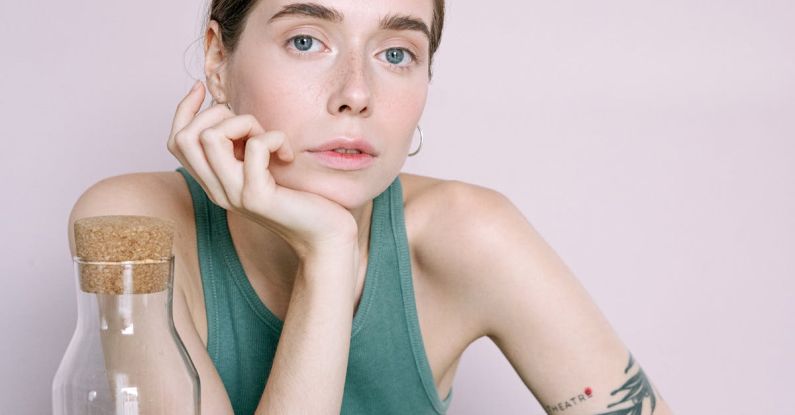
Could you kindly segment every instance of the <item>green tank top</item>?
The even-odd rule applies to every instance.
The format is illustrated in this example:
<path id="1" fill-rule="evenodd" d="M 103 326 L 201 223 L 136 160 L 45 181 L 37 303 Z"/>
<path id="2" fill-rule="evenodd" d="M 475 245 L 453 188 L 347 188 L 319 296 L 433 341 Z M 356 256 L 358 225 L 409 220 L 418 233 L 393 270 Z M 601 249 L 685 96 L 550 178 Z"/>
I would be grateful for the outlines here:
<path id="1" fill-rule="evenodd" d="M 445 414 L 452 399 L 452 387 L 444 401 L 439 397 L 425 351 L 417 315 L 403 212 L 403 198 L 400 180 L 397 176 L 387 189 L 374 199 L 370 227 L 369 254 L 362 297 L 353 319 L 349 356 L 341 413 L 345 415 L 398 414 L 402 415 Z M 225 386 L 236 415 L 253 414 L 261 397 L 272 366 L 283 322 L 266 307 L 254 290 L 244 272 L 229 232 L 225 210 L 211 201 L 198 183 L 183 167 L 179 167 L 191 193 L 195 216 L 199 262 L 204 295 L 208 328 L 207 350 Z"/>

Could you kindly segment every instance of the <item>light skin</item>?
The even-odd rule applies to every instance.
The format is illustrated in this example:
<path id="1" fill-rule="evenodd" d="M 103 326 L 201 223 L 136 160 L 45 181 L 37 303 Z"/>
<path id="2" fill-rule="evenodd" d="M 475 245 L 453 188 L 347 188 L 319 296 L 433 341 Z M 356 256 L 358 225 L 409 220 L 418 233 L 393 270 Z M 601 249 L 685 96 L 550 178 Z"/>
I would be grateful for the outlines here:
<path id="1" fill-rule="evenodd" d="M 191 172 L 195 172 L 212 199 L 240 216 L 271 226 L 243 228 L 265 235 L 246 235 L 252 239 L 272 239 L 274 230 L 296 250 L 310 238 L 325 238 L 307 227 L 303 236 L 290 240 L 287 228 L 311 221 L 328 233 L 343 234 L 351 230 L 335 228 L 342 220 L 340 206 L 348 211 L 355 221 L 361 250 L 365 248 L 372 199 L 385 189 L 399 172 L 406 158 L 427 98 L 429 38 L 417 30 L 380 31 L 378 17 L 392 14 L 414 16 L 430 25 L 433 2 L 419 1 L 373 1 L 364 9 L 352 1 L 329 2 L 328 6 L 344 16 L 341 22 L 294 14 L 272 19 L 289 1 L 260 2 L 252 11 L 234 53 L 230 54 L 222 48 L 217 22 L 210 22 L 205 40 L 206 72 L 209 91 L 217 101 L 229 103 L 232 111 L 221 104 L 195 115 L 203 96 L 203 84 L 185 98 L 176 117 L 169 148 Z M 337 136 L 364 138 L 378 153 L 373 166 L 359 171 L 339 171 L 320 165 L 307 150 Z M 244 168 L 246 162 L 230 158 L 233 148 L 256 140 L 275 153 L 265 169 L 261 167 Z M 279 206 L 286 212 L 297 212 L 304 218 L 276 219 L 273 205 L 241 208 L 243 183 L 251 183 L 249 201 L 272 200 L 286 194 Z M 277 261 L 291 255 L 285 250 L 271 250 L 273 255 L 262 262 Z M 396 50 L 403 51 L 402 61 L 388 60 L 387 54 Z M 265 160 L 268 155 L 261 151 L 246 160 Z M 299 192 L 319 195 L 338 206 L 329 203 Z M 272 223 L 281 220 L 290 221 L 282 226 Z M 278 279 L 288 280 L 292 271 Z M 202 149 L 208 162 L 203 162 Z M 257 218 L 270 216 L 267 221 Z"/>
<path id="2" fill-rule="evenodd" d="M 428 39 L 418 31 L 383 31 L 378 26 L 383 16 L 394 14 L 414 16 L 430 25 L 434 5 L 431 0 L 326 0 L 313 2 L 338 10 L 345 18 L 338 22 L 298 15 L 268 22 L 288 1 L 263 1 L 253 10 L 234 55 L 224 54 L 216 25 L 210 23 L 205 40 L 207 89 L 201 84 L 178 104 L 168 148 L 203 186 L 209 197 L 228 211 L 230 229 L 234 228 L 244 254 L 259 277 L 272 279 L 273 286 L 290 286 L 297 281 L 285 319 L 285 328 L 258 413 L 338 413 L 348 345 L 329 342 L 349 332 L 355 292 L 360 293 L 372 202 L 399 173 L 410 149 L 413 133 L 424 108 L 428 85 Z M 628 365 L 629 352 L 568 267 L 508 199 L 492 190 L 460 182 L 405 176 L 406 222 L 412 256 L 412 273 L 417 283 L 418 307 L 429 357 L 438 384 L 468 344 L 486 335 L 492 339 L 548 413 L 591 415 L 632 408 L 639 414 L 670 415 L 666 402 L 654 392 L 637 362 Z M 160 180 L 126 178 L 88 190 L 74 208 L 71 220 L 98 214 L 153 214 L 168 217 L 181 210 L 180 224 L 194 220 L 190 208 L 168 198 L 177 191 L 154 189 L 174 176 L 169 172 Z M 188 282 L 174 294 L 174 322 L 201 374 L 204 413 L 231 414 L 223 387 L 206 350 L 195 315 L 204 311 L 191 299 L 192 283 Z M 374 165 L 360 172 L 339 172 L 317 164 L 307 150 L 340 133 L 366 138 L 379 152 Z M 415 51 L 421 59 L 405 71 L 391 66 L 383 52 L 396 47 Z M 621 388 L 634 374 L 644 387 L 632 403 L 609 393 Z M 306 55 L 297 55 L 289 39 L 302 33 L 323 42 Z M 232 111 L 220 104 L 200 112 L 201 103 L 207 91 L 220 102 L 229 102 Z M 308 367 L 300 363 L 309 360 L 327 365 Z M 432 336 L 445 330 L 449 335 L 441 341 Z M 306 389 L 316 394 L 305 400 Z M 340 286 L 323 283 L 343 280 Z M 186 251 L 196 247 L 185 241 Z M 120 189 L 130 194 L 119 198 Z"/>

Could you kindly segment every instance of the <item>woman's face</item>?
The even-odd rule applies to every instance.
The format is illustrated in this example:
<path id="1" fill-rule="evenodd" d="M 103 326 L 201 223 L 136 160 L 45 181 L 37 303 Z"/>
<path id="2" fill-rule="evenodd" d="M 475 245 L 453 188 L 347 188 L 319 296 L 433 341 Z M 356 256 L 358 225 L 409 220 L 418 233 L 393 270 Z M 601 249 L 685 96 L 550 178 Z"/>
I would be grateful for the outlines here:
<path id="1" fill-rule="evenodd" d="M 253 114 L 265 129 L 284 131 L 295 154 L 294 162 L 284 163 L 272 156 L 270 170 L 279 185 L 319 194 L 350 209 L 362 206 L 386 188 L 399 172 L 407 157 L 427 97 L 429 40 L 423 26 L 430 28 L 433 11 L 433 0 L 312 0 L 311 7 L 286 0 L 261 0 L 250 13 L 236 50 L 219 70 L 225 98 L 237 114 Z M 336 138 L 360 139 L 372 146 L 375 154 L 369 166 L 348 170 L 328 165 L 312 150 Z"/>

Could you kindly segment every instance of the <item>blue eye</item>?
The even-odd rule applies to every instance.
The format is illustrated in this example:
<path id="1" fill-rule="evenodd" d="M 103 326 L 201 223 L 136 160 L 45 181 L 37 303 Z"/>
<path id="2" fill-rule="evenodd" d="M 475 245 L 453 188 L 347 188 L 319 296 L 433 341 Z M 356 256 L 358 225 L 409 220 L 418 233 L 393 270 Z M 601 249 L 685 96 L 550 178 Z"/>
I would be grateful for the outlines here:
<path id="1" fill-rule="evenodd" d="M 405 48 L 395 47 L 386 50 L 381 53 L 385 53 L 387 62 L 392 66 L 402 70 L 410 69 L 409 68 L 412 63 L 417 62 L 417 56 L 411 51 Z"/>
<path id="2" fill-rule="evenodd" d="M 300 51 L 304 52 L 310 50 L 313 45 L 314 40 L 311 36 L 300 35 L 292 38 L 292 42 L 295 47 Z"/>
<path id="3" fill-rule="evenodd" d="M 323 43 L 316 38 L 312 36 L 302 34 L 293 37 L 287 40 L 286 46 L 296 49 L 298 54 L 305 54 L 314 51 L 311 49 L 315 48 L 314 52 L 318 52 L 322 51 Z"/>
<path id="4" fill-rule="evenodd" d="M 406 54 L 404 50 L 400 48 L 391 48 L 386 51 L 387 59 L 389 63 L 397 65 L 401 63 L 404 59 Z"/>

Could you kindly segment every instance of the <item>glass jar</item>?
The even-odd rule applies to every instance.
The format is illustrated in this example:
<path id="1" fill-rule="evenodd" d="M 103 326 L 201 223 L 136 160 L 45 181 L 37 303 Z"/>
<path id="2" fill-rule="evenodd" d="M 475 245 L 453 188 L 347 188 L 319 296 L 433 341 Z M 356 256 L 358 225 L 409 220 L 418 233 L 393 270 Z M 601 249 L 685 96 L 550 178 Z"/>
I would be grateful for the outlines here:
<path id="1" fill-rule="evenodd" d="M 86 261 L 73 256 L 74 272 L 77 278 L 77 292 L 78 314 L 76 329 L 54 378 L 52 387 L 53 411 L 55 415 L 85 415 L 114 414 L 119 415 L 200 414 L 200 388 L 198 374 L 173 324 L 172 311 L 174 256 L 165 259 L 110 262 Z"/>

